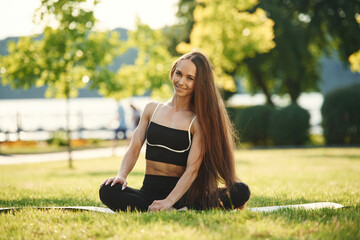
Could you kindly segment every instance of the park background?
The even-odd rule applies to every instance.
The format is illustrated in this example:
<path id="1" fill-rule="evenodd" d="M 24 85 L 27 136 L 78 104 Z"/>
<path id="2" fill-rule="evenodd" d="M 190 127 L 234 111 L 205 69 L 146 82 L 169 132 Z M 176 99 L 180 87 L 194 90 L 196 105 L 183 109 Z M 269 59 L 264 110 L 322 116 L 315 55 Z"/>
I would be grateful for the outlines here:
<path id="1" fill-rule="evenodd" d="M 258 215 L 246 211 L 242 214 L 225 212 L 191 213 L 187 216 L 171 213 L 138 215 L 129 213 L 115 219 L 117 226 L 129 221 L 141 225 L 140 232 L 127 224 L 125 229 L 105 232 L 93 230 L 81 218 L 94 220 L 98 215 L 52 212 L 47 217 L 49 228 L 27 228 L 15 227 L 17 221 L 32 217 L 38 222 L 46 213 L 29 210 L 13 215 L 1 214 L 3 238 L 23 238 L 27 233 L 34 237 L 120 238 L 126 232 L 132 237 L 172 237 L 217 238 L 223 235 L 233 239 L 240 234 L 246 238 L 314 238 L 355 239 L 359 237 L 359 223 L 360 97 L 360 29 L 360 4 L 359 0 L 345 1 L 234 1 L 187 0 L 173 1 L 135 1 L 131 4 L 120 1 L 58 1 L 44 0 L 35 14 L 35 25 L 28 25 L 26 37 L 1 32 L 0 51 L 0 157 L 9 159 L 36 153 L 69 151 L 68 170 L 63 162 L 1 166 L 1 206 L 52 206 L 85 205 L 101 206 L 94 187 L 102 179 L 115 174 L 121 160 L 115 157 L 88 159 L 86 163 L 73 163 L 71 151 L 89 148 L 113 148 L 114 131 L 118 126 L 117 109 L 119 104 L 126 107 L 127 123 L 131 124 L 130 103 L 141 109 L 150 100 L 163 101 L 171 96 L 172 88 L 167 74 L 173 62 L 183 53 L 195 49 L 203 50 L 213 61 L 217 84 L 238 134 L 236 157 L 238 175 L 253 188 L 253 197 L 249 203 L 249 207 L 328 201 L 336 202 L 348 206 L 346 210 L 286 211 L 272 214 Z M 9 3 L 1 0 L 3 16 L 13 15 L 19 18 L 20 10 L 13 11 L 21 1 Z M 60 215 L 69 220 L 73 218 L 86 232 L 77 233 L 68 225 L 55 222 Z M 141 187 L 144 163 L 140 160 L 132 179 L 135 187 Z M 1 29 L 16 29 L 17 25 L 2 19 Z M 21 175 L 28 184 L 24 185 L 11 179 Z M 159 234 L 147 232 L 153 227 L 161 229 Z M 40 1 L 32 1 L 33 11 L 40 6 Z M 44 181 L 56 186 L 58 190 L 51 189 Z M 115 217 L 102 217 L 109 223 Z M 138 11 L 138 16 L 124 14 Z M 177 226 L 184 227 L 184 231 L 176 230 Z M 120 145 L 127 145 L 128 141 L 120 141 Z"/>

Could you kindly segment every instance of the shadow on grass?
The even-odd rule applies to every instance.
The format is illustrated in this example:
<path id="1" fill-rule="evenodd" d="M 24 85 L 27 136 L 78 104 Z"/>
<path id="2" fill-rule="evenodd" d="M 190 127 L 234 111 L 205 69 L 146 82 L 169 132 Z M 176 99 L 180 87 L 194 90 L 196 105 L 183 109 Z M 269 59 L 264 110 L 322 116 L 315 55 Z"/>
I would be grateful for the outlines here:
<path id="1" fill-rule="evenodd" d="M 87 199 L 84 200 L 76 198 L 35 198 L 27 197 L 25 198 L 13 200 L 9 199 L 0 199 L 0 207 L 4 208 L 7 207 L 45 207 L 66 206 L 101 206 L 100 202 L 96 201 L 92 201 Z"/>
<path id="2" fill-rule="evenodd" d="M 235 158 L 235 161 L 236 165 L 248 165 L 253 164 L 249 161 L 243 160 L 239 160 Z"/>
<path id="3" fill-rule="evenodd" d="M 84 175 L 95 176 L 99 176 L 106 175 L 110 176 L 114 175 L 114 171 L 109 171 L 105 172 L 92 172 L 84 173 Z M 128 175 L 135 176 L 145 176 L 145 173 L 142 171 L 133 171 Z M 115 173 L 116 175 L 116 170 Z"/>
<path id="4" fill-rule="evenodd" d="M 256 196 L 251 196 L 249 201 L 247 205 L 249 207 L 263 207 L 272 206 L 287 205 L 302 204 L 314 202 L 314 201 L 303 198 L 288 199 L 284 199 L 283 196 L 279 196 L 278 198 L 262 196 L 258 196 L 254 195 Z"/>
<path id="5" fill-rule="evenodd" d="M 86 177 L 92 177 L 103 176 L 105 180 L 105 178 L 107 178 L 112 177 L 116 175 L 117 171 L 95 171 L 91 172 L 66 172 L 68 173 L 60 172 L 52 172 L 48 174 L 51 178 L 58 177 L 62 178 L 65 177 L 71 177 L 73 176 L 81 178 Z M 142 171 L 133 171 L 128 175 L 135 176 L 145 176 L 145 173 Z"/>
<path id="6" fill-rule="evenodd" d="M 360 160 L 360 154 L 358 155 L 354 154 L 356 155 L 337 154 L 316 154 L 314 155 L 307 155 L 306 158 L 319 158 L 338 159 L 345 159 L 356 160 Z"/>

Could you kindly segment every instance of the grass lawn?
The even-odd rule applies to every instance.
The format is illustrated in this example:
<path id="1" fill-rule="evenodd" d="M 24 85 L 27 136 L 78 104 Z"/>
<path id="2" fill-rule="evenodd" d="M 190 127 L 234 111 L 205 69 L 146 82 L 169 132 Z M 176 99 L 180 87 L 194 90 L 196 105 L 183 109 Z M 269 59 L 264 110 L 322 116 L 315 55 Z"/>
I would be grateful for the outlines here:
<path id="1" fill-rule="evenodd" d="M 329 201 L 339 203 L 348 207 L 343 209 L 303 210 L 287 209 L 271 213 L 254 213 L 246 209 L 240 212 L 222 211 L 218 210 L 202 212 L 191 211 L 183 212 L 139 213 L 139 212 L 112 214 L 89 212 L 77 212 L 57 210 L 41 210 L 27 209 L 0 214 L 0 239 L 137 239 L 141 238 L 154 240 L 159 238 L 174 239 L 339 239 L 360 239 L 360 148 L 320 148 L 316 149 L 252 150 L 240 150 L 236 153 L 238 176 L 249 185 L 253 193 L 247 207 L 254 207 Z M 0 207 L 21 206 L 103 206 L 98 197 L 98 185 L 106 178 L 115 175 L 120 164 L 120 159 L 106 158 L 101 159 L 74 161 L 75 169 L 68 169 L 67 161 L 47 163 L 0 166 Z M 128 178 L 129 185 L 133 187 L 141 187 L 144 171 L 144 158 L 143 155 Z"/>

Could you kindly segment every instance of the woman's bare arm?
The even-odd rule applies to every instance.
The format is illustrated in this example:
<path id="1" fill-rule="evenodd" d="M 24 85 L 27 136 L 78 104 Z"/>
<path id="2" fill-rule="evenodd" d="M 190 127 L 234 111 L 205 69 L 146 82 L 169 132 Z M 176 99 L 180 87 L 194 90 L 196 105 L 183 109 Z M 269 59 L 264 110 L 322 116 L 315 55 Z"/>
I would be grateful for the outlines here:
<path id="1" fill-rule="evenodd" d="M 132 136 L 130 144 L 126 152 L 122 161 L 121 166 L 116 176 L 105 180 L 101 185 L 107 185 L 111 183 L 113 184 L 119 183 L 123 185 L 124 189 L 127 185 L 126 179 L 128 175 L 132 170 L 136 163 L 140 153 L 143 144 L 145 140 L 146 130 L 152 113 L 156 107 L 156 103 L 150 103 L 146 105 L 146 106 L 141 117 L 139 124 L 135 130 Z"/>

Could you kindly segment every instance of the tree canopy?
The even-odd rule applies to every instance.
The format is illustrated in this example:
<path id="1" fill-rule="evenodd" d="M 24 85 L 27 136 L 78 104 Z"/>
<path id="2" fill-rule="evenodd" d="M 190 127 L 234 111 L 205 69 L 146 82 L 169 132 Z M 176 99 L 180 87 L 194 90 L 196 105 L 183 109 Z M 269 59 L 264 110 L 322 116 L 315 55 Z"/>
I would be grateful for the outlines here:
<path id="1" fill-rule="evenodd" d="M 270 51 L 275 45 L 273 41 L 274 36 L 273 31 L 274 22 L 266 16 L 266 12 L 259 8 L 252 12 L 247 11 L 251 8 L 258 2 L 254 0 L 239 1 L 235 0 L 224 1 L 218 0 L 200 0 L 194 11 L 194 16 L 195 22 L 190 37 L 190 44 L 182 43 L 178 45 L 178 51 L 183 53 L 196 48 L 202 49 L 211 59 L 217 76 L 217 86 L 225 90 L 236 91 L 236 86 L 233 78 L 237 73 L 239 65 L 244 58 L 254 56 L 258 53 L 262 53 Z"/>
<path id="2" fill-rule="evenodd" d="M 46 97 L 58 97 L 67 98 L 77 96 L 78 88 L 84 88 L 89 81 L 90 88 L 97 88 L 102 89 L 104 93 L 111 91 L 106 89 L 111 89 L 114 84 L 114 78 L 115 74 L 108 70 L 107 66 L 111 63 L 116 55 L 121 53 L 119 37 L 116 33 L 96 32 L 90 32 L 95 22 L 92 9 L 98 1 L 91 2 L 83 0 L 60 1 L 42 0 L 42 5 L 36 12 L 35 17 L 35 21 L 39 24 L 43 25 L 44 29 L 43 36 L 24 37 L 20 38 L 18 42 L 9 44 L 9 55 L 1 57 L 1 72 L 2 82 L 4 85 L 8 84 L 15 88 L 28 88 L 35 85 L 37 87 L 45 85 L 49 87 L 46 93 Z"/>
<path id="3" fill-rule="evenodd" d="M 245 60 L 246 68 L 249 75 L 249 85 L 254 92 L 263 84 L 268 92 L 269 98 L 271 94 L 289 94 L 293 102 L 296 102 L 302 91 L 318 90 L 318 84 L 321 77 L 319 72 L 320 58 L 326 54 L 330 55 L 336 49 L 341 60 L 346 64 L 350 53 L 356 50 L 360 44 L 360 31 L 356 25 L 355 16 L 360 10 L 360 0 L 350 1 L 324 0 L 310 1 L 295 0 L 295 1 L 282 0 L 276 1 L 262 1 L 257 5 L 262 8 L 268 13 L 269 17 L 275 21 L 275 28 L 274 26 L 276 47 L 267 54 L 258 55 L 254 58 Z"/>
<path id="4" fill-rule="evenodd" d="M 360 32 L 355 19 L 360 11 L 360 0 L 349 1 L 327 0 L 308 1 L 298 0 L 291 1 L 287 0 L 263 1 L 223 1 L 181 0 L 179 4 L 179 19 L 187 17 L 188 21 L 179 21 L 192 24 L 195 18 L 190 38 L 192 42 L 189 46 L 203 48 L 212 59 L 215 54 L 218 60 L 213 60 L 215 67 L 222 65 L 221 70 L 227 77 L 227 83 L 231 83 L 231 78 L 235 77 L 242 78 L 248 91 L 255 92 L 261 91 L 265 94 L 268 103 L 272 103 L 272 94 L 289 94 L 292 101 L 296 102 L 301 92 L 318 90 L 318 84 L 321 78 L 319 70 L 320 60 L 325 54 L 331 55 L 335 50 L 344 64 L 348 64 L 349 55 L 357 50 L 360 43 Z M 244 37 L 243 33 L 247 33 L 251 22 L 243 22 L 232 16 L 237 15 L 243 11 L 250 15 L 256 13 L 260 9 L 266 12 L 265 16 L 275 22 L 274 29 L 274 37 L 275 47 L 265 51 L 255 51 L 251 54 L 241 49 Z M 180 11 L 182 5 L 186 8 L 193 5 L 189 3 L 196 3 L 196 7 L 192 18 Z M 229 32 L 233 33 L 233 43 L 237 45 L 235 49 L 229 40 Z M 354 62 L 357 55 L 353 55 L 349 60 Z M 236 31 L 237 26 L 240 30 L 242 25 L 244 32 Z M 239 8 L 239 4 L 245 6 L 243 9 Z M 181 43 L 179 50 L 185 45 Z M 231 90 L 234 85 L 229 84 Z M 256 39 L 251 39 L 254 44 Z M 234 31 L 231 25 L 235 25 Z M 241 57 L 231 57 L 236 55 Z"/>
<path id="5" fill-rule="evenodd" d="M 129 97 L 135 95 L 142 95 L 148 91 L 151 91 L 151 94 L 158 97 L 167 98 L 171 96 L 172 89 L 171 82 L 169 79 L 169 73 L 172 65 L 176 58 L 172 57 L 167 48 L 166 39 L 161 29 L 157 30 L 151 29 L 148 25 L 143 24 L 137 19 L 137 26 L 135 31 L 129 31 L 129 37 L 126 43 L 126 48 L 135 48 L 139 51 L 134 65 L 123 65 L 118 71 L 116 75 L 117 82 L 118 84 L 117 91 L 110 95 L 118 98 Z"/>
<path id="6" fill-rule="evenodd" d="M 17 88 L 28 88 L 32 86 L 47 86 L 46 97 L 53 97 L 68 98 L 77 96 L 79 88 L 83 88 L 89 83 L 90 88 L 96 88 L 101 90 L 105 94 L 109 94 L 114 91 L 115 81 L 115 74 L 108 69 L 108 65 L 113 61 L 114 57 L 123 50 L 120 46 L 119 37 L 116 33 L 101 33 L 91 32 L 95 22 L 93 14 L 93 9 L 98 1 L 76 0 L 62 1 L 42 0 L 40 8 L 36 10 L 35 17 L 35 21 L 44 27 L 44 31 L 42 37 L 26 37 L 20 38 L 18 42 L 9 44 L 9 55 L 1 57 L 1 75 L 3 85 L 8 84 L 12 87 Z M 71 139 L 69 117 L 69 105 L 67 104 L 66 124 L 68 144 L 69 160 L 69 167 L 72 168 L 71 145 Z"/>
<path id="7" fill-rule="evenodd" d="M 351 70 L 355 72 L 359 72 L 360 74 L 360 50 L 357 51 L 349 56 L 349 61 L 351 65 Z M 360 23 L 360 14 L 357 14 L 356 17 L 356 21 L 357 21 L 359 25 Z"/>

